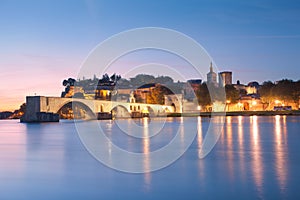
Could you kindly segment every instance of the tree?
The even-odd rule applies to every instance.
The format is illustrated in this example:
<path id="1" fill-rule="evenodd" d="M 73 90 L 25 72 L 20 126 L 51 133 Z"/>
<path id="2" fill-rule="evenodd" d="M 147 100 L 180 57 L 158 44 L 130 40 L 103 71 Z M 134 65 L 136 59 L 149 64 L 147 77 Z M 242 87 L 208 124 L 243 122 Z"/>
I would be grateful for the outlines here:
<path id="1" fill-rule="evenodd" d="M 242 96 L 246 96 L 247 95 L 247 91 L 244 89 L 240 89 L 239 91 L 239 95 Z"/>
<path id="2" fill-rule="evenodd" d="M 20 106 L 19 111 L 19 112 L 24 113 L 26 112 L 26 103 L 24 103 Z"/>
<path id="3" fill-rule="evenodd" d="M 74 86 L 76 81 L 76 80 L 72 78 L 68 78 L 67 80 L 63 80 L 63 84 L 62 82 L 63 86 L 67 86 L 65 87 L 70 86 Z"/>
<path id="4" fill-rule="evenodd" d="M 69 84 L 68 80 L 63 80 L 63 84 L 62 82 L 63 86 L 67 86 Z"/>
<path id="5" fill-rule="evenodd" d="M 300 87 L 300 83 L 299 81 L 295 82 L 293 80 L 283 79 L 282 79 L 275 84 L 269 81 L 268 82 L 264 82 L 260 89 L 258 91 L 263 102 L 268 104 L 270 105 L 273 101 L 278 100 L 282 102 L 287 105 L 289 101 L 290 102 L 294 102 L 299 106 Z"/>
<path id="6" fill-rule="evenodd" d="M 130 80 L 131 84 L 138 87 L 139 86 L 144 85 L 150 83 L 155 83 L 155 77 L 151 75 L 141 74 L 136 75 L 134 78 L 130 78 Z"/>
<path id="7" fill-rule="evenodd" d="M 237 103 L 239 98 L 239 91 L 232 85 L 226 85 L 225 88 L 226 96 L 226 100 L 230 101 L 232 103 Z"/>
<path id="8" fill-rule="evenodd" d="M 209 92 L 208 87 L 206 83 L 204 83 L 200 85 L 198 91 L 197 89 L 196 94 L 198 101 L 199 105 L 202 105 L 200 106 L 206 107 L 212 104 L 211 97 Z"/>
<path id="9" fill-rule="evenodd" d="M 164 103 L 164 99 L 165 97 L 163 96 L 173 94 L 171 90 L 168 88 L 164 86 L 159 84 L 160 85 L 158 85 L 153 89 L 151 91 L 147 96 L 147 100 L 146 98 L 147 103 L 152 104 L 159 104 L 163 105 Z"/>
<path id="10" fill-rule="evenodd" d="M 100 85 L 116 85 L 116 84 L 121 78 L 121 76 L 120 75 L 116 75 L 114 72 L 114 74 L 110 76 L 107 73 L 102 76 L 102 79 L 99 80 L 98 83 Z"/>
<path id="11" fill-rule="evenodd" d="M 120 75 L 116 75 L 116 73 L 114 73 L 110 78 L 111 81 L 115 83 L 119 81 L 121 78 L 121 76 Z"/>
<path id="12" fill-rule="evenodd" d="M 298 92 L 295 89 L 295 82 L 291 81 L 293 80 L 284 79 L 279 81 L 278 81 L 274 88 L 274 96 L 275 98 L 280 100 L 284 102 L 293 101 L 293 93 L 294 93 Z"/>
<path id="13" fill-rule="evenodd" d="M 130 88 L 131 87 L 130 83 L 131 82 L 126 79 L 122 78 L 121 77 L 117 83 L 117 87 L 120 88 Z"/>
<path id="14" fill-rule="evenodd" d="M 66 94 L 70 91 L 70 87 L 75 85 L 76 80 L 72 78 L 68 78 L 67 80 L 63 80 L 62 85 L 65 86 L 65 90 L 66 91 L 62 92 L 61 97 L 65 97 Z"/>
<path id="15" fill-rule="evenodd" d="M 300 81 L 299 79 L 296 83 L 295 81 L 294 90 L 292 96 L 292 97 L 298 108 L 299 108 L 300 91 Z"/>
<path id="16" fill-rule="evenodd" d="M 109 83 L 110 79 L 109 75 L 107 73 L 102 76 L 102 79 L 99 80 L 100 82 L 105 83 Z"/>
<path id="17" fill-rule="evenodd" d="M 270 81 L 264 81 L 262 85 L 258 91 L 259 94 L 263 103 L 265 103 L 270 104 L 274 98 L 273 92 L 275 85 L 275 84 Z"/>
<path id="18" fill-rule="evenodd" d="M 155 82 L 161 84 L 169 84 L 174 82 L 172 78 L 168 76 L 159 76 L 155 78 Z"/>

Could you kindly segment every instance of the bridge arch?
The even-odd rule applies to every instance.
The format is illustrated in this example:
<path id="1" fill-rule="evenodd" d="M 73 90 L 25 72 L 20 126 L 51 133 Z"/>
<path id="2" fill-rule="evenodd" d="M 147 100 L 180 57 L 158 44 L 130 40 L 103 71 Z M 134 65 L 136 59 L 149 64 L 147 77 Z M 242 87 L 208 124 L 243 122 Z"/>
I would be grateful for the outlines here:
<path id="1" fill-rule="evenodd" d="M 152 116 L 156 116 L 156 112 L 155 111 L 151 106 L 148 106 L 146 107 L 148 112 L 149 116 L 154 117 Z"/>
<path id="2" fill-rule="evenodd" d="M 176 107 L 175 103 L 172 103 L 171 105 L 173 108 L 173 112 L 176 112 Z"/>
<path id="3" fill-rule="evenodd" d="M 113 118 L 126 118 L 131 117 L 130 113 L 126 107 L 122 105 L 118 105 L 114 106 L 111 110 L 111 111 Z"/>
<path id="4" fill-rule="evenodd" d="M 91 119 L 96 118 L 95 114 L 94 113 L 90 107 L 82 102 L 78 101 L 70 101 L 72 100 L 63 103 L 65 104 L 61 105 L 57 112 L 60 116 L 60 118 L 71 119 Z"/>

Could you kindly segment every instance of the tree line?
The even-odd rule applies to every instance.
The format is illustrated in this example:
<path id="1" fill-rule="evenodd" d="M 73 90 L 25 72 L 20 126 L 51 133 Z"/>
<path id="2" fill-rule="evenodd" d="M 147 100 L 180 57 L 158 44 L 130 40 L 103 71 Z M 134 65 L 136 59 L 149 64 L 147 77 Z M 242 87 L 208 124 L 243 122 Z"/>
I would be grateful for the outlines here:
<path id="1" fill-rule="evenodd" d="M 291 80 L 287 79 L 283 79 L 274 83 L 270 81 L 263 82 L 258 91 L 259 94 L 262 101 L 269 104 L 273 102 L 274 100 L 278 100 L 284 103 L 289 102 L 299 103 L 300 91 L 300 80 L 296 81 Z"/>
<path id="2" fill-rule="evenodd" d="M 276 100 L 284 103 L 291 102 L 299 104 L 300 90 L 300 80 L 296 81 L 291 80 L 287 79 L 283 79 L 276 82 L 266 81 L 261 85 L 259 87 L 257 91 L 257 97 L 261 99 L 263 103 L 270 104 Z M 211 106 L 214 101 L 224 101 L 232 103 L 237 103 L 242 97 L 246 95 L 245 91 L 236 89 L 233 85 L 226 85 L 225 88 L 218 87 L 214 85 L 206 84 L 208 83 L 202 83 L 199 87 L 196 93 L 199 105 L 206 107 L 207 106 Z M 221 93 L 225 90 L 226 100 L 221 98 L 224 98 L 224 94 Z"/>

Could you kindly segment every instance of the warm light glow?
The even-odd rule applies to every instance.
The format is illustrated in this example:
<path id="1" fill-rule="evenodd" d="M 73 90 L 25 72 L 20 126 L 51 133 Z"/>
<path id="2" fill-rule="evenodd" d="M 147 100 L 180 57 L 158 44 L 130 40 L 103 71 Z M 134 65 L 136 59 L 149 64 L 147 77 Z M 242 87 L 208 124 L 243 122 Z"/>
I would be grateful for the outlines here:
<path id="1" fill-rule="evenodd" d="M 275 104 L 279 104 L 281 102 L 279 100 L 275 100 Z"/>
<path id="2" fill-rule="evenodd" d="M 150 145 L 149 128 L 149 119 L 147 118 L 143 118 L 143 150 L 144 160 L 143 165 L 144 163 L 144 169 L 145 171 L 149 171 L 150 169 Z M 146 185 L 149 185 L 151 181 L 151 174 L 149 173 L 145 173 L 144 176 L 144 180 Z"/>
<path id="3" fill-rule="evenodd" d="M 232 117 L 231 116 L 227 116 L 229 117 L 226 117 L 226 123 L 230 125 L 231 125 L 232 121 Z"/>
<path id="4" fill-rule="evenodd" d="M 198 118 L 197 116 L 197 130 L 198 132 L 197 137 L 198 153 L 198 154 L 202 153 L 199 151 L 201 151 L 202 145 L 202 123 L 200 115 Z"/>
<path id="5" fill-rule="evenodd" d="M 233 127 L 232 118 L 233 117 L 230 116 L 226 117 L 226 122 L 225 141 L 228 151 L 227 152 L 227 156 L 229 160 L 233 160 L 234 156 L 233 152 Z M 228 162 L 229 173 L 229 177 L 232 178 L 233 178 L 235 174 L 234 171 L 234 166 L 233 162 Z"/>
<path id="6" fill-rule="evenodd" d="M 252 129 L 254 141 L 255 144 L 259 143 L 258 142 L 258 125 L 257 116 L 255 115 L 253 116 L 252 117 Z"/>
<path id="7" fill-rule="evenodd" d="M 244 117 L 242 116 L 238 116 L 238 141 L 239 147 L 243 152 L 244 148 L 244 134 L 243 130 L 244 124 L 243 125 Z M 245 171 L 245 162 L 243 162 L 245 154 L 241 153 L 239 155 L 241 161 L 243 161 L 238 163 L 240 163 L 241 173 L 241 175 L 244 179 L 246 175 L 245 173 L 246 169 Z"/>
<path id="8" fill-rule="evenodd" d="M 251 130 L 253 137 L 251 138 L 252 154 L 253 158 L 252 165 L 253 175 L 255 184 L 258 190 L 260 191 L 262 190 L 263 180 L 263 171 L 264 171 L 262 163 L 261 150 L 259 133 L 258 118 L 257 116 L 252 116 L 250 119 L 251 126 L 252 132 Z"/>
<path id="9" fill-rule="evenodd" d="M 201 152 L 203 140 L 202 135 L 202 120 L 200 116 L 198 117 L 197 118 L 197 129 L 198 133 L 197 136 L 197 144 L 198 154 L 199 158 L 201 156 Z M 201 162 L 201 161 L 202 160 L 198 159 L 200 162 L 198 162 L 199 166 L 199 171 L 198 169 L 200 176 L 200 177 L 204 177 L 205 175 L 204 169 L 204 165 L 203 163 L 205 162 Z"/>
<path id="10" fill-rule="evenodd" d="M 280 119 L 280 115 L 276 115 L 275 118 L 275 131 L 277 135 L 280 135 L 281 133 L 281 128 Z"/>
<path id="11" fill-rule="evenodd" d="M 258 102 L 254 101 L 252 103 L 253 106 L 257 105 L 257 103 Z"/>
<path id="12" fill-rule="evenodd" d="M 142 113 L 149 113 L 148 108 L 146 107 L 144 107 L 142 111 Z"/>
<path id="13" fill-rule="evenodd" d="M 285 148 L 284 141 L 285 140 L 283 137 L 285 134 L 286 133 L 281 131 L 285 131 L 284 127 L 286 127 L 286 122 L 285 120 L 286 116 L 275 115 L 275 138 L 274 149 L 276 153 L 275 152 L 276 171 L 277 176 L 276 176 L 278 180 L 281 191 L 282 189 L 283 191 L 286 186 L 287 170 L 285 167 L 285 163 L 286 161 L 284 153 L 287 150 L 283 149 Z"/>
<path id="14" fill-rule="evenodd" d="M 229 100 L 227 100 L 226 103 L 228 103 L 228 104 L 232 102 Z"/>

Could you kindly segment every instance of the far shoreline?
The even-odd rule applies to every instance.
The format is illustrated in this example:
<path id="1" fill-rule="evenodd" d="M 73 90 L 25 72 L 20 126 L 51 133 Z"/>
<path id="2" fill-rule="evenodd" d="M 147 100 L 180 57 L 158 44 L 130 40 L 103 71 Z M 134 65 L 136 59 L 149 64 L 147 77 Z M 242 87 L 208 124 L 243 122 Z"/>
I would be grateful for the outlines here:
<path id="1" fill-rule="evenodd" d="M 292 110 L 290 111 L 237 111 L 219 112 L 204 112 L 194 113 L 196 112 L 190 113 L 171 113 L 166 116 L 170 117 L 198 117 L 198 116 L 202 117 L 221 116 L 270 116 L 283 115 L 287 115 L 300 116 L 300 110 Z"/>
<path id="2" fill-rule="evenodd" d="M 300 110 L 293 110 L 289 111 L 238 111 L 218 112 L 200 112 L 172 113 L 167 114 L 166 117 L 203 117 L 222 116 L 274 116 L 278 115 L 287 116 L 300 116 Z M 5 120 L 17 120 L 20 118 L 2 118 L 4 119 L 0 119 L 0 121 Z M 157 116 L 160 117 L 164 117 L 162 116 Z M 129 118 L 125 118 L 123 119 L 127 119 Z"/>

